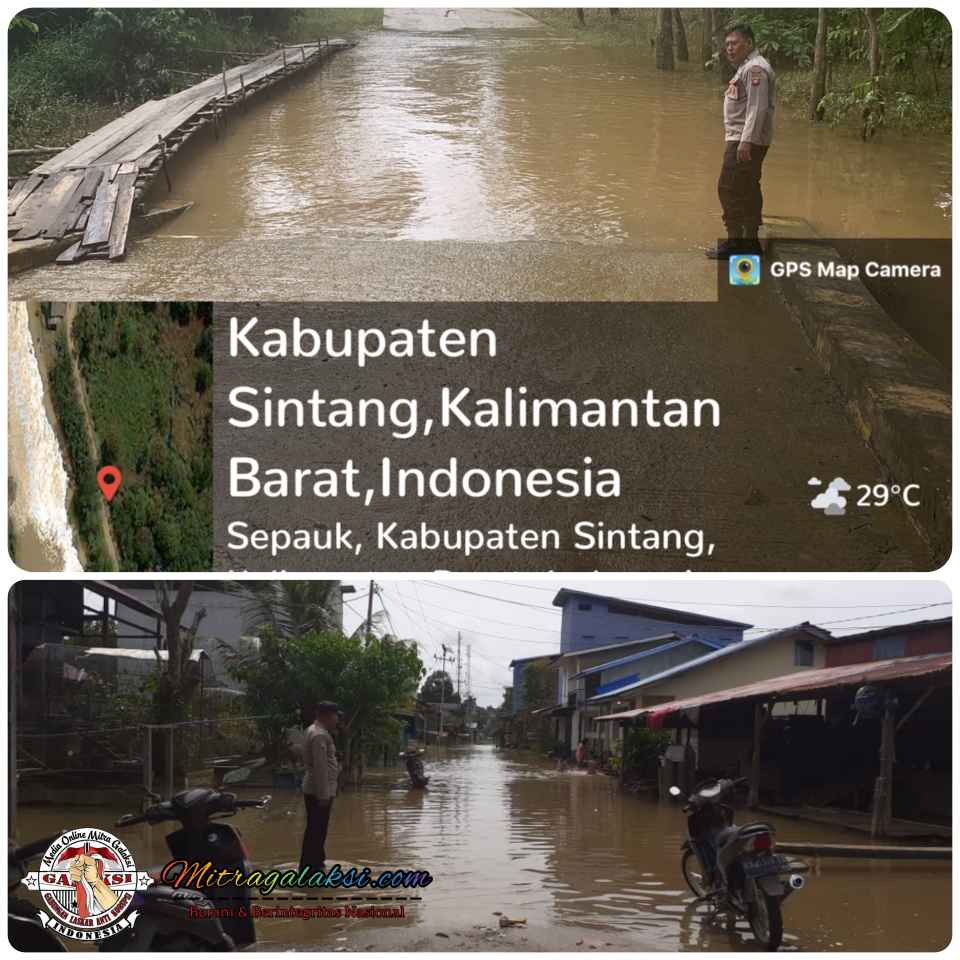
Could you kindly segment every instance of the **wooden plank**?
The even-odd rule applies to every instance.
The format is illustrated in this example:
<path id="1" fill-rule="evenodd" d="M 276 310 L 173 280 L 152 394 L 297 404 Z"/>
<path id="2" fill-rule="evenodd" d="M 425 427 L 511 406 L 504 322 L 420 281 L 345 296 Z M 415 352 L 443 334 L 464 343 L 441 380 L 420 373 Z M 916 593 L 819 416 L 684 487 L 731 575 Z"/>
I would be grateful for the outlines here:
<path id="1" fill-rule="evenodd" d="M 941 846 L 907 846 L 873 845 L 832 844 L 812 842 L 776 842 L 776 851 L 780 852 L 842 858 L 948 860 L 952 857 L 952 848 Z"/>
<path id="2" fill-rule="evenodd" d="M 103 180 L 94 199 L 83 238 L 84 247 L 107 243 L 109 239 L 118 189 L 118 180 L 111 181 Z"/>
<path id="3" fill-rule="evenodd" d="M 57 214 L 43 232 L 44 236 L 52 239 L 62 237 L 72 230 L 79 217 L 83 207 L 89 206 L 89 198 L 95 195 L 97 187 L 102 177 L 102 171 L 97 168 L 90 168 L 85 171 L 77 171 L 81 178 L 68 202 L 64 203 Z"/>
<path id="4" fill-rule="evenodd" d="M 30 239 L 41 235 L 55 224 L 72 202 L 73 195 L 82 182 L 84 175 L 83 171 L 66 171 L 54 177 L 50 177 L 42 190 L 35 190 L 30 199 L 36 198 L 36 202 L 24 205 L 16 219 L 20 226 L 14 239 L 21 240 Z"/>
<path id="5" fill-rule="evenodd" d="M 15 215 L 19 207 L 28 196 L 43 182 L 44 178 L 38 175 L 31 175 L 23 179 L 18 181 L 8 193 L 8 216 L 12 217 Z"/>
<path id="6" fill-rule="evenodd" d="M 111 260 L 121 258 L 125 252 L 130 219 L 132 212 L 137 175 L 136 170 L 118 174 L 117 181 L 119 187 L 110 234 L 109 245 L 109 256 Z"/>
<path id="7" fill-rule="evenodd" d="M 56 263 L 67 264 L 72 263 L 79 259 L 81 253 L 82 239 L 77 241 L 61 253 L 56 259 Z"/>

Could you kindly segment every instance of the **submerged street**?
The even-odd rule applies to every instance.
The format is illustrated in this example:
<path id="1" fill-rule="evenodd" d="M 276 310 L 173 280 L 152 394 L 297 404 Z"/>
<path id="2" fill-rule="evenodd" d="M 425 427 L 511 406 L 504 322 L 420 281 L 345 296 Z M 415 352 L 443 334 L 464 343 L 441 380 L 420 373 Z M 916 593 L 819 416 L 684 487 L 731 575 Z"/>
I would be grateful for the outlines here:
<path id="1" fill-rule="evenodd" d="M 328 863 L 368 865 L 373 873 L 390 868 L 428 870 L 434 878 L 421 903 L 407 903 L 406 920 L 258 920 L 259 949 L 486 950 L 751 950 L 756 947 L 745 921 L 729 927 L 725 917 L 712 918 L 709 908 L 695 903 L 680 874 L 680 851 L 686 823 L 680 808 L 620 791 L 617 780 L 580 771 L 557 772 L 554 763 L 481 745 L 449 751 L 439 760 L 433 748 L 426 755 L 429 790 L 411 790 L 404 770 L 373 771 L 363 789 L 345 792 L 336 800 L 328 845 Z M 810 951 L 939 950 L 950 938 L 951 891 L 949 862 L 809 859 L 813 866 L 807 886 L 784 905 L 784 948 Z M 268 811 L 244 811 L 231 821 L 242 831 L 256 869 L 297 863 L 303 827 L 303 803 L 298 790 L 276 791 Z M 72 824 L 109 828 L 124 809 L 65 807 L 21 807 L 18 813 L 18 836 L 32 839 Z M 780 840 L 867 843 L 865 835 L 766 816 Z M 115 830 L 129 844 L 141 869 L 167 860 L 162 827 Z M 527 924 L 501 930 L 497 911 L 512 919 L 527 918 Z M 754 819 L 748 811 L 738 811 L 737 822 Z M 251 797 L 270 789 L 241 791 Z"/>

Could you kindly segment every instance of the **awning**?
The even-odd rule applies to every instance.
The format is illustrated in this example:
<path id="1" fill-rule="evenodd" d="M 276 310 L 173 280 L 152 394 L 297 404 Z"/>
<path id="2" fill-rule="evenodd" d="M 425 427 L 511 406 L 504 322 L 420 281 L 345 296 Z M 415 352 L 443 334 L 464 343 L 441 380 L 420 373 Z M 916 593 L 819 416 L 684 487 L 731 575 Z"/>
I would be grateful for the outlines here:
<path id="1" fill-rule="evenodd" d="M 811 699 L 839 688 L 896 681 L 948 673 L 952 670 L 952 653 L 946 653 L 853 664 L 828 668 L 801 671 L 707 694 L 642 708 L 594 717 L 598 721 L 626 720 L 648 715 L 652 725 L 659 725 L 665 716 L 677 712 L 714 704 L 753 700 L 765 701 Z"/>
<path id="2" fill-rule="evenodd" d="M 79 658 L 94 657 L 100 657 L 110 659 L 124 659 L 156 662 L 157 653 L 154 649 L 90 647 L 84 650 Z M 202 660 L 211 661 L 209 654 L 201 649 L 194 649 L 190 655 L 189 660 L 196 663 Z M 167 661 L 169 657 L 169 650 L 158 650 L 160 661 Z"/>
<path id="3" fill-rule="evenodd" d="M 531 716 L 538 716 L 547 715 L 554 716 L 564 716 L 572 714 L 577 709 L 573 706 L 563 705 L 555 705 L 541 708 L 531 711 Z"/>

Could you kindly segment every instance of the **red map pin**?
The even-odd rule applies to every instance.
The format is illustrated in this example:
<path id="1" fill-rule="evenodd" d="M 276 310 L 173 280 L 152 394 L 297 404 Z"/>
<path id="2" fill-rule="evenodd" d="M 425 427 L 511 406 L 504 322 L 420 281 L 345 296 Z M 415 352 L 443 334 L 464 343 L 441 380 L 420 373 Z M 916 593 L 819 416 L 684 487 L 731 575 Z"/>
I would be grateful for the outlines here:
<path id="1" fill-rule="evenodd" d="M 98 472 L 97 477 L 97 481 L 101 491 L 108 503 L 111 502 L 121 484 L 122 480 L 121 472 L 115 466 L 109 465 L 101 468 Z"/>

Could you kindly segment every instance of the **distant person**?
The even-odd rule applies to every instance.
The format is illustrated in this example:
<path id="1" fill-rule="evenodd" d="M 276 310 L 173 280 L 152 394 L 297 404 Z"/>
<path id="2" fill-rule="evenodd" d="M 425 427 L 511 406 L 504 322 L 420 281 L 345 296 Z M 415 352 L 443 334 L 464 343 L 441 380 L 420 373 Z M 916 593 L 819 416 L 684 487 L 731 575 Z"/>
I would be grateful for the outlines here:
<path id="1" fill-rule="evenodd" d="M 586 745 L 584 740 L 580 740 L 576 748 L 575 755 L 575 759 L 578 767 L 583 767 L 586 765 L 587 757 Z"/>
<path id="2" fill-rule="evenodd" d="M 769 62 L 755 50 L 755 40 L 751 26 L 739 23 L 728 30 L 725 39 L 725 54 L 736 70 L 726 89 L 723 112 L 725 147 L 718 188 L 727 238 L 705 252 L 711 259 L 723 259 L 735 254 L 762 254 L 757 233 L 762 222 L 763 198 L 761 188 L 762 164 L 772 141 L 775 106 L 775 74 Z"/>
<path id="3" fill-rule="evenodd" d="M 325 846 L 333 804 L 337 791 L 339 768 L 336 749 L 332 733 L 336 729 L 339 718 L 339 708 L 335 703 L 324 701 L 316 705 L 314 722 L 307 728 L 303 749 L 305 771 L 302 786 L 306 811 L 306 824 L 300 861 L 300 869 L 309 866 L 312 870 L 325 869 Z"/>

